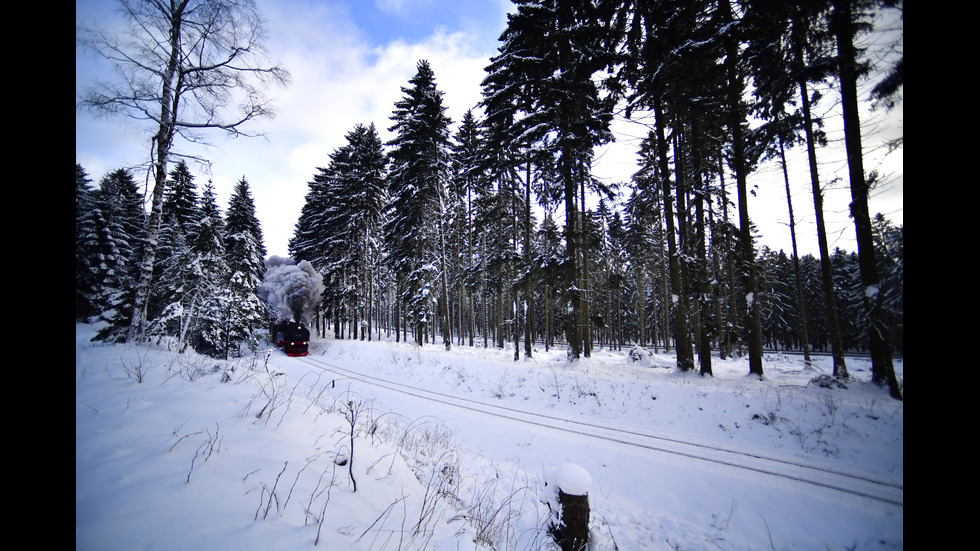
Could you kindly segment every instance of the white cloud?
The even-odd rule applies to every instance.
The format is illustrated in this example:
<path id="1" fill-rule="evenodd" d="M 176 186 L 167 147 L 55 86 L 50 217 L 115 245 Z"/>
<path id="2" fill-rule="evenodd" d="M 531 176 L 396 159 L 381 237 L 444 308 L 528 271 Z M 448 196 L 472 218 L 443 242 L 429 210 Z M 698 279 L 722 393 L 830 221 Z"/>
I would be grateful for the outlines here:
<path id="1" fill-rule="evenodd" d="M 457 123 L 465 111 L 479 103 L 483 70 L 492 54 L 474 43 L 470 35 L 439 28 L 421 42 L 396 41 L 372 48 L 364 34 L 354 27 L 344 11 L 325 6 L 305 4 L 287 12 L 269 13 L 270 49 L 293 73 L 293 85 L 277 94 L 278 118 L 261 125 L 269 139 L 241 139 L 223 142 L 210 156 L 215 160 L 214 177 L 221 198 L 227 201 L 234 183 L 244 175 L 251 185 L 270 254 L 284 255 L 307 191 L 307 185 L 318 168 L 326 165 L 329 153 L 344 143 L 345 135 L 357 124 L 375 124 L 383 139 L 389 139 L 388 127 L 395 102 L 402 97 L 401 89 L 416 72 L 418 60 L 427 59 L 431 64 L 450 116 Z"/>

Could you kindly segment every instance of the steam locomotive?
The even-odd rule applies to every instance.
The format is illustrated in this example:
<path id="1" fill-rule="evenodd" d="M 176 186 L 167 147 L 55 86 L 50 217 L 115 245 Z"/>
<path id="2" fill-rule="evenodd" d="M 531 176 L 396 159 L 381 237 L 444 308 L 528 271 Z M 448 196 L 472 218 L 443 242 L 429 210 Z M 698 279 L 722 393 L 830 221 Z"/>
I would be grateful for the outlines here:
<path id="1" fill-rule="evenodd" d="M 310 336 L 310 331 L 303 324 L 289 320 L 283 320 L 273 324 L 271 328 L 272 341 L 277 347 L 282 349 L 289 356 L 304 356 L 308 354 L 308 348 Z"/>

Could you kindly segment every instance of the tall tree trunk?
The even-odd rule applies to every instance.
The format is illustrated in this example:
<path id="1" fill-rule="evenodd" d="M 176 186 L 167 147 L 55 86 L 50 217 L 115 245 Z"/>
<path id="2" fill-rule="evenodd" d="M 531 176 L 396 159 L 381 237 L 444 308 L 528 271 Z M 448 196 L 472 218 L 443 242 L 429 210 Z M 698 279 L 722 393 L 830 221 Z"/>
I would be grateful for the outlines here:
<path id="1" fill-rule="evenodd" d="M 667 142 L 664 133 L 664 116 L 659 98 L 655 103 L 656 126 L 658 157 L 662 190 L 662 199 L 664 203 L 664 216 L 667 228 L 666 233 L 668 248 L 669 278 L 672 296 L 667 307 L 673 310 L 675 323 L 675 342 L 677 367 L 683 371 L 687 371 L 694 368 L 693 352 L 689 336 L 688 321 L 688 311 L 681 306 L 680 300 L 683 294 L 680 269 L 674 224 L 674 214 L 668 164 Z"/>
<path id="2" fill-rule="evenodd" d="M 469 270 L 472 275 L 473 263 L 473 232 L 472 215 L 471 192 L 471 186 L 467 186 L 467 254 Z M 467 293 L 469 306 L 468 319 L 469 346 L 474 347 L 475 331 L 475 300 L 474 293 L 472 290 Z"/>
<path id="3" fill-rule="evenodd" d="M 697 328 L 699 322 L 696 310 L 692 306 L 690 299 L 691 279 L 689 260 L 692 256 L 689 225 L 690 215 L 688 211 L 687 196 L 689 186 L 687 179 L 689 175 L 685 160 L 686 154 L 682 139 L 686 132 L 679 113 L 676 117 L 673 134 L 673 151 L 674 149 L 676 207 L 679 271 L 679 293 L 677 297 L 678 311 L 684 311 L 687 318 L 688 333 L 685 338 L 685 342 L 691 343 L 693 339 L 691 354 L 692 360 L 690 368 L 694 369 L 693 358 L 693 350 L 698 346 L 697 332 L 691 330 L 692 326 Z"/>
<path id="4" fill-rule="evenodd" d="M 544 314 L 545 318 L 544 323 L 544 341 L 545 351 L 548 352 L 552 344 L 551 311 L 551 307 L 550 284 L 545 283 L 544 288 Z"/>
<path id="5" fill-rule="evenodd" d="M 811 186 L 814 203 L 815 217 L 820 255 L 821 279 L 828 329 L 833 361 L 833 372 L 835 377 L 847 379 L 848 375 L 845 359 L 833 280 L 833 273 L 823 210 L 823 195 L 820 185 L 816 153 L 816 140 L 814 134 L 809 94 L 805 77 L 801 75 L 798 80 L 800 92 L 809 165 Z M 792 38 L 794 54 L 798 63 L 803 63 L 803 36 L 798 24 L 794 22 Z"/>
<path id="6" fill-rule="evenodd" d="M 581 204 L 581 261 L 582 284 L 581 290 L 584 295 L 581 302 L 582 308 L 581 316 L 582 322 L 582 331 L 583 355 L 587 358 L 591 357 L 592 339 L 591 331 L 590 308 L 593 296 L 590 279 L 589 256 L 586 201 L 585 190 L 585 175 L 580 176 Z"/>
<path id="7" fill-rule="evenodd" d="M 514 361 L 518 361 L 520 358 L 520 348 L 521 344 L 520 333 L 520 287 L 519 285 L 513 285 L 513 300 L 512 304 L 513 312 L 513 324 L 512 322 L 514 345 Z"/>
<path id="8" fill-rule="evenodd" d="M 402 328 L 401 303 L 401 277 L 396 275 L 396 290 L 394 298 L 394 323 L 396 339 L 396 343 L 401 342 L 401 337 L 403 334 Z M 404 340 L 407 344 L 407 332 L 404 336 Z"/>
<path id="9" fill-rule="evenodd" d="M 497 348 L 503 349 L 505 345 L 506 328 L 505 327 L 505 305 L 507 301 L 505 294 L 505 288 L 502 282 L 504 278 L 504 273 L 502 268 L 498 268 L 498 280 L 496 296 L 497 307 L 496 308 L 496 330 Z"/>
<path id="10" fill-rule="evenodd" d="M 726 40 L 726 67 L 728 75 L 727 91 L 728 95 L 728 126 L 732 141 L 733 165 L 738 195 L 739 227 L 743 269 L 743 287 L 748 309 L 746 321 L 749 353 L 749 373 L 762 377 L 763 374 L 762 355 L 761 308 L 759 276 L 755 255 L 748 210 L 747 165 L 745 153 L 745 139 L 742 126 L 744 119 L 741 96 L 744 90 L 739 72 L 737 54 L 738 45 L 730 35 Z M 730 0 L 724 0 L 718 5 L 723 22 L 728 23 L 733 21 Z"/>
<path id="11" fill-rule="evenodd" d="M 177 108 L 175 95 L 182 84 L 173 80 L 177 77 L 180 49 L 181 26 L 186 0 L 180 2 L 178 7 L 174 7 L 169 32 L 169 57 L 165 71 L 162 77 L 162 87 L 160 99 L 160 122 L 158 130 L 153 139 L 156 149 L 156 161 L 154 167 L 154 185 L 152 194 L 150 215 L 147 220 L 145 244 L 140 265 L 139 279 L 134 299 L 133 310 L 127 335 L 127 342 L 137 342 L 144 339 L 147 323 L 147 315 L 153 277 L 153 271 L 162 215 L 162 208 L 170 150 L 172 146 L 176 127 Z"/>
<path id="12" fill-rule="evenodd" d="M 806 369 L 812 369 L 807 327 L 805 302 L 803 296 L 803 289 L 800 271 L 800 264 L 797 245 L 795 222 L 790 189 L 790 185 L 782 135 L 779 139 L 780 151 L 780 157 L 786 191 L 793 259 L 795 283 L 798 309 L 800 318 L 801 348 L 804 355 L 804 364 Z"/>
<path id="13" fill-rule="evenodd" d="M 692 113 L 690 117 L 691 121 L 691 138 L 690 142 L 692 161 L 693 166 L 691 172 L 695 179 L 694 184 L 696 236 L 696 259 L 695 289 L 698 305 L 698 310 L 704 317 L 698 324 L 697 328 L 699 332 L 698 351 L 700 370 L 700 375 L 712 375 L 711 356 L 711 325 L 707 320 L 710 309 L 708 275 L 706 234 L 704 208 L 707 191 L 707 187 L 704 175 L 704 156 L 701 148 L 698 115 Z"/>
<path id="14" fill-rule="evenodd" d="M 645 326 L 645 315 L 644 300 L 645 296 L 644 289 L 645 285 L 644 280 L 645 272 L 643 268 L 637 269 L 637 302 L 636 307 L 638 315 L 638 321 L 637 342 L 640 347 L 645 347 L 645 336 L 644 332 Z"/>
<path id="15" fill-rule="evenodd" d="M 729 203 L 725 177 L 724 165 L 720 154 L 719 157 L 719 173 L 721 196 L 723 234 L 721 239 L 724 249 L 725 275 L 723 279 L 724 283 L 723 291 L 726 295 L 724 300 L 725 306 L 722 318 L 725 320 L 721 347 L 723 351 L 721 358 L 725 360 L 726 354 L 730 357 L 734 356 L 733 335 L 737 334 L 738 319 L 733 313 L 737 303 L 736 290 L 735 260 L 732 245 L 732 235 L 730 231 L 731 226 L 729 212 Z"/>
<path id="16" fill-rule="evenodd" d="M 850 0 L 834 0 L 831 21 L 831 29 L 837 40 L 839 76 L 844 123 L 845 145 L 847 153 L 852 203 L 851 212 L 855 225 L 860 269 L 874 382 L 881 385 L 888 384 L 892 397 L 902 400 L 902 395 L 893 366 L 888 331 L 881 302 L 880 283 L 868 202 L 869 198 L 869 186 L 863 168 L 863 157 L 857 88 L 857 62 L 854 44 L 854 25 Z"/>
<path id="17" fill-rule="evenodd" d="M 489 348 L 489 335 L 490 331 L 489 322 L 490 315 L 488 294 L 490 290 L 486 277 L 486 270 L 481 268 L 481 274 L 483 274 L 483 280 L 481 296 L 482 300 L 482 314 L 481 323 L 483 335 L 483 343 L 484 349 Z M 486 239 L 484 235 L 481 239 L 481 258 L 486 259 L 487 253 Z"/>
<path id="18" fill-rule="evenodd" d="M 448 269 L 446 259 L 446 247 L 444 227 L 442 214 L 444 210 L 441 206 L 441 198 L 440 200 L 440 218 L 439 223 L 440 253 L 441 273 L 440 284 L 441 282 L 442 308 L 440 322 L 444 345 L 446 350 L 451 350 L 452 346 L 452 326 L 453 322 L 450 310 L 450 301 L 448 279 Z"/>
<path id="19" fill-rule="evenodd" d="M 571 162 L 572 152 L 568 146 L 562 153 L 563 159 L 561 169 L 561 175 L 564 186 L 565 218 L 565 233 L 567 252 L 567 279 L 573 287 L 566 291 L 570 302 L 570 310 L 566 316 L 566 338 L 569 347 L 568 352 L 569 359 L 576 360 L 582 356 L 582 345 L 580 319 L 581 313 L 581 290 L 577 288 L 579 280 L 579 255 L 577 243 L 579 235 L 575 228 L 575 222 L 578 216 L 575 201 L 577 189 Z"/>
<path id="20" fill-rule="evenodd" d="M 525 263 L 527 270 L 525 277 L 525 288 L 524 292 L 525 298 L 525 358 L 529 360 L 532 356 L 532 326 L 533 316 L 532 283 L 534 272 L 532 253 L 531 194 L 531 164 L 528 160 L 526 171 L 524 213 L 524 245 Z"/>
<path id="21" fill-rule="evenodd" d="M 521 319 L 520 304 L 520 293 L 521 285 L 518 284 L 517 279 L 519 269 L 516 260 L 511 264 L 511 275 L 509 279 L 512 283 L 512 336 L 514 343 L 514 360 L 518 362 L 521 343 L 520 335 L 521 331 L 520 323 Z M 508 193 L 510 200 L 511 209 L 512 245 L 515 253 L 519 245 L 520 223 L 520 214 L 517 209 L 517 204 L 516 176 L 510 182 Z"/>
<path id="22" fill-rule="evenodd" d="M 716 280 L 713 290 L 715 301 L 715 331 L 717 338 L 720 359 L 725 360 L 728 353 L 726 340 L 727 336 L 725 310 L 724 306 L 727 302 L 726 290 L 727 286 L 726 279 L 727 275 L 723 275 L 717 243 L 725 240 L 716 235 L 717 226 L 714 221 L 713 210 L 709 207 L 708 212 L 711 231 L 711 260 Z M 724 191 L 721 192 L 722 200 L 724 200 Z"/>
<path id="23" fill-rule="evenodd" d="M 671 281 L 669 263 L 669 245 L 667 245 L 668 255 L 664 256 L 660 259 L 659 266 L 661 277 L 661 299 L 660 301 L 662 305 L 660 314 L 663 318 L 658 333 L 658 338 L 662 338 L 664 353 L 669 353 L 671 349 L 670 330 L 670 312 L 673 308 L 673 304 L 670 291 Z M 663 240 L 666 240 L 667 229 L 665 229 Z M 662 247 L 666 244 L 662 243 Z"/>
<path id="24" fill-rule="evenodd" d="M 367 286 L 367 290 L 364 308 L 365 329 L 362 333 L 362 339 L 366 336 L 367 340 L 371 341 L 372 336 L 373 306 L 373 275 L 370 268 L 371 264 L 370 259 L 370 246 L 368 238 L 368 232 L 366 228 L 364 234 L 365 240 L 364 251 L 365 249 L 364 266 L 364 281 Z"/>

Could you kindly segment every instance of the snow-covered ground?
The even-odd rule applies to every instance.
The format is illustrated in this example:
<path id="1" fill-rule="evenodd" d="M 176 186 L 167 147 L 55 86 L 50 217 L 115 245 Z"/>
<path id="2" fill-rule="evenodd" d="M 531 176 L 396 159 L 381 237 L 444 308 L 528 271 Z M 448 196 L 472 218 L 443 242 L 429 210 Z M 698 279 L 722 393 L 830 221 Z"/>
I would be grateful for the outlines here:
<path id="1" fill-rule="evenodd" d="M 764 380 L 748 375 L 747 360 L 714 361 L 714 377 L 677 372 L 669 355 L 641 355 L 636 362 L 627 351 L 595 350 L 592 358 L 569 364 L 561 351 L 536 351 L 533 358 L 513 362 L 513 349 L 501 350 L 376 342 L 316 340 L 307 358 L 288 358 L 275 349 L 229 363 L 167 350 L 166 345 L 110 346 L 91 342 L 92 326 L 76 324 L 76 550 L 223 550 L 280 549 L 381 550 L 552 549 L 548 530 L 557 514 L 556 484 L 589 491 L 592 550 L 866 550 L 903 548 L 903 404 L 870 382 L 868 361 L 848 357 L 848 367 L 855 380 L 840 388 L 810 383 L 817 376 L 830 374 L 829 359 L 818 358 L 816 371 L 806 371 L 798 356 L 774 354 L 766 357 Z"/>

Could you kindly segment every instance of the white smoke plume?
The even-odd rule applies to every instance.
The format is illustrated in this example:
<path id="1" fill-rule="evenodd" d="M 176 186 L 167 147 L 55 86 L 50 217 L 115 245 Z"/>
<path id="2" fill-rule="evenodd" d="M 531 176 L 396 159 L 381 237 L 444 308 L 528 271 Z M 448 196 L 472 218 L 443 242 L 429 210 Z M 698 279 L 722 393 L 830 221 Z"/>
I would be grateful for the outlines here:
<path id="1" fill-rule="evenodd" d="M 277 310 L 284 317 L 300 323 L 308 323 L 314 309 L 319 303 L 324 288 L 321 275 L 306 261 L 302 261 L 297 264 L 293 259 L 273 256 L 266 260 L 267 269 L 263 281 L 258 290 L 260 296 Z"/>

